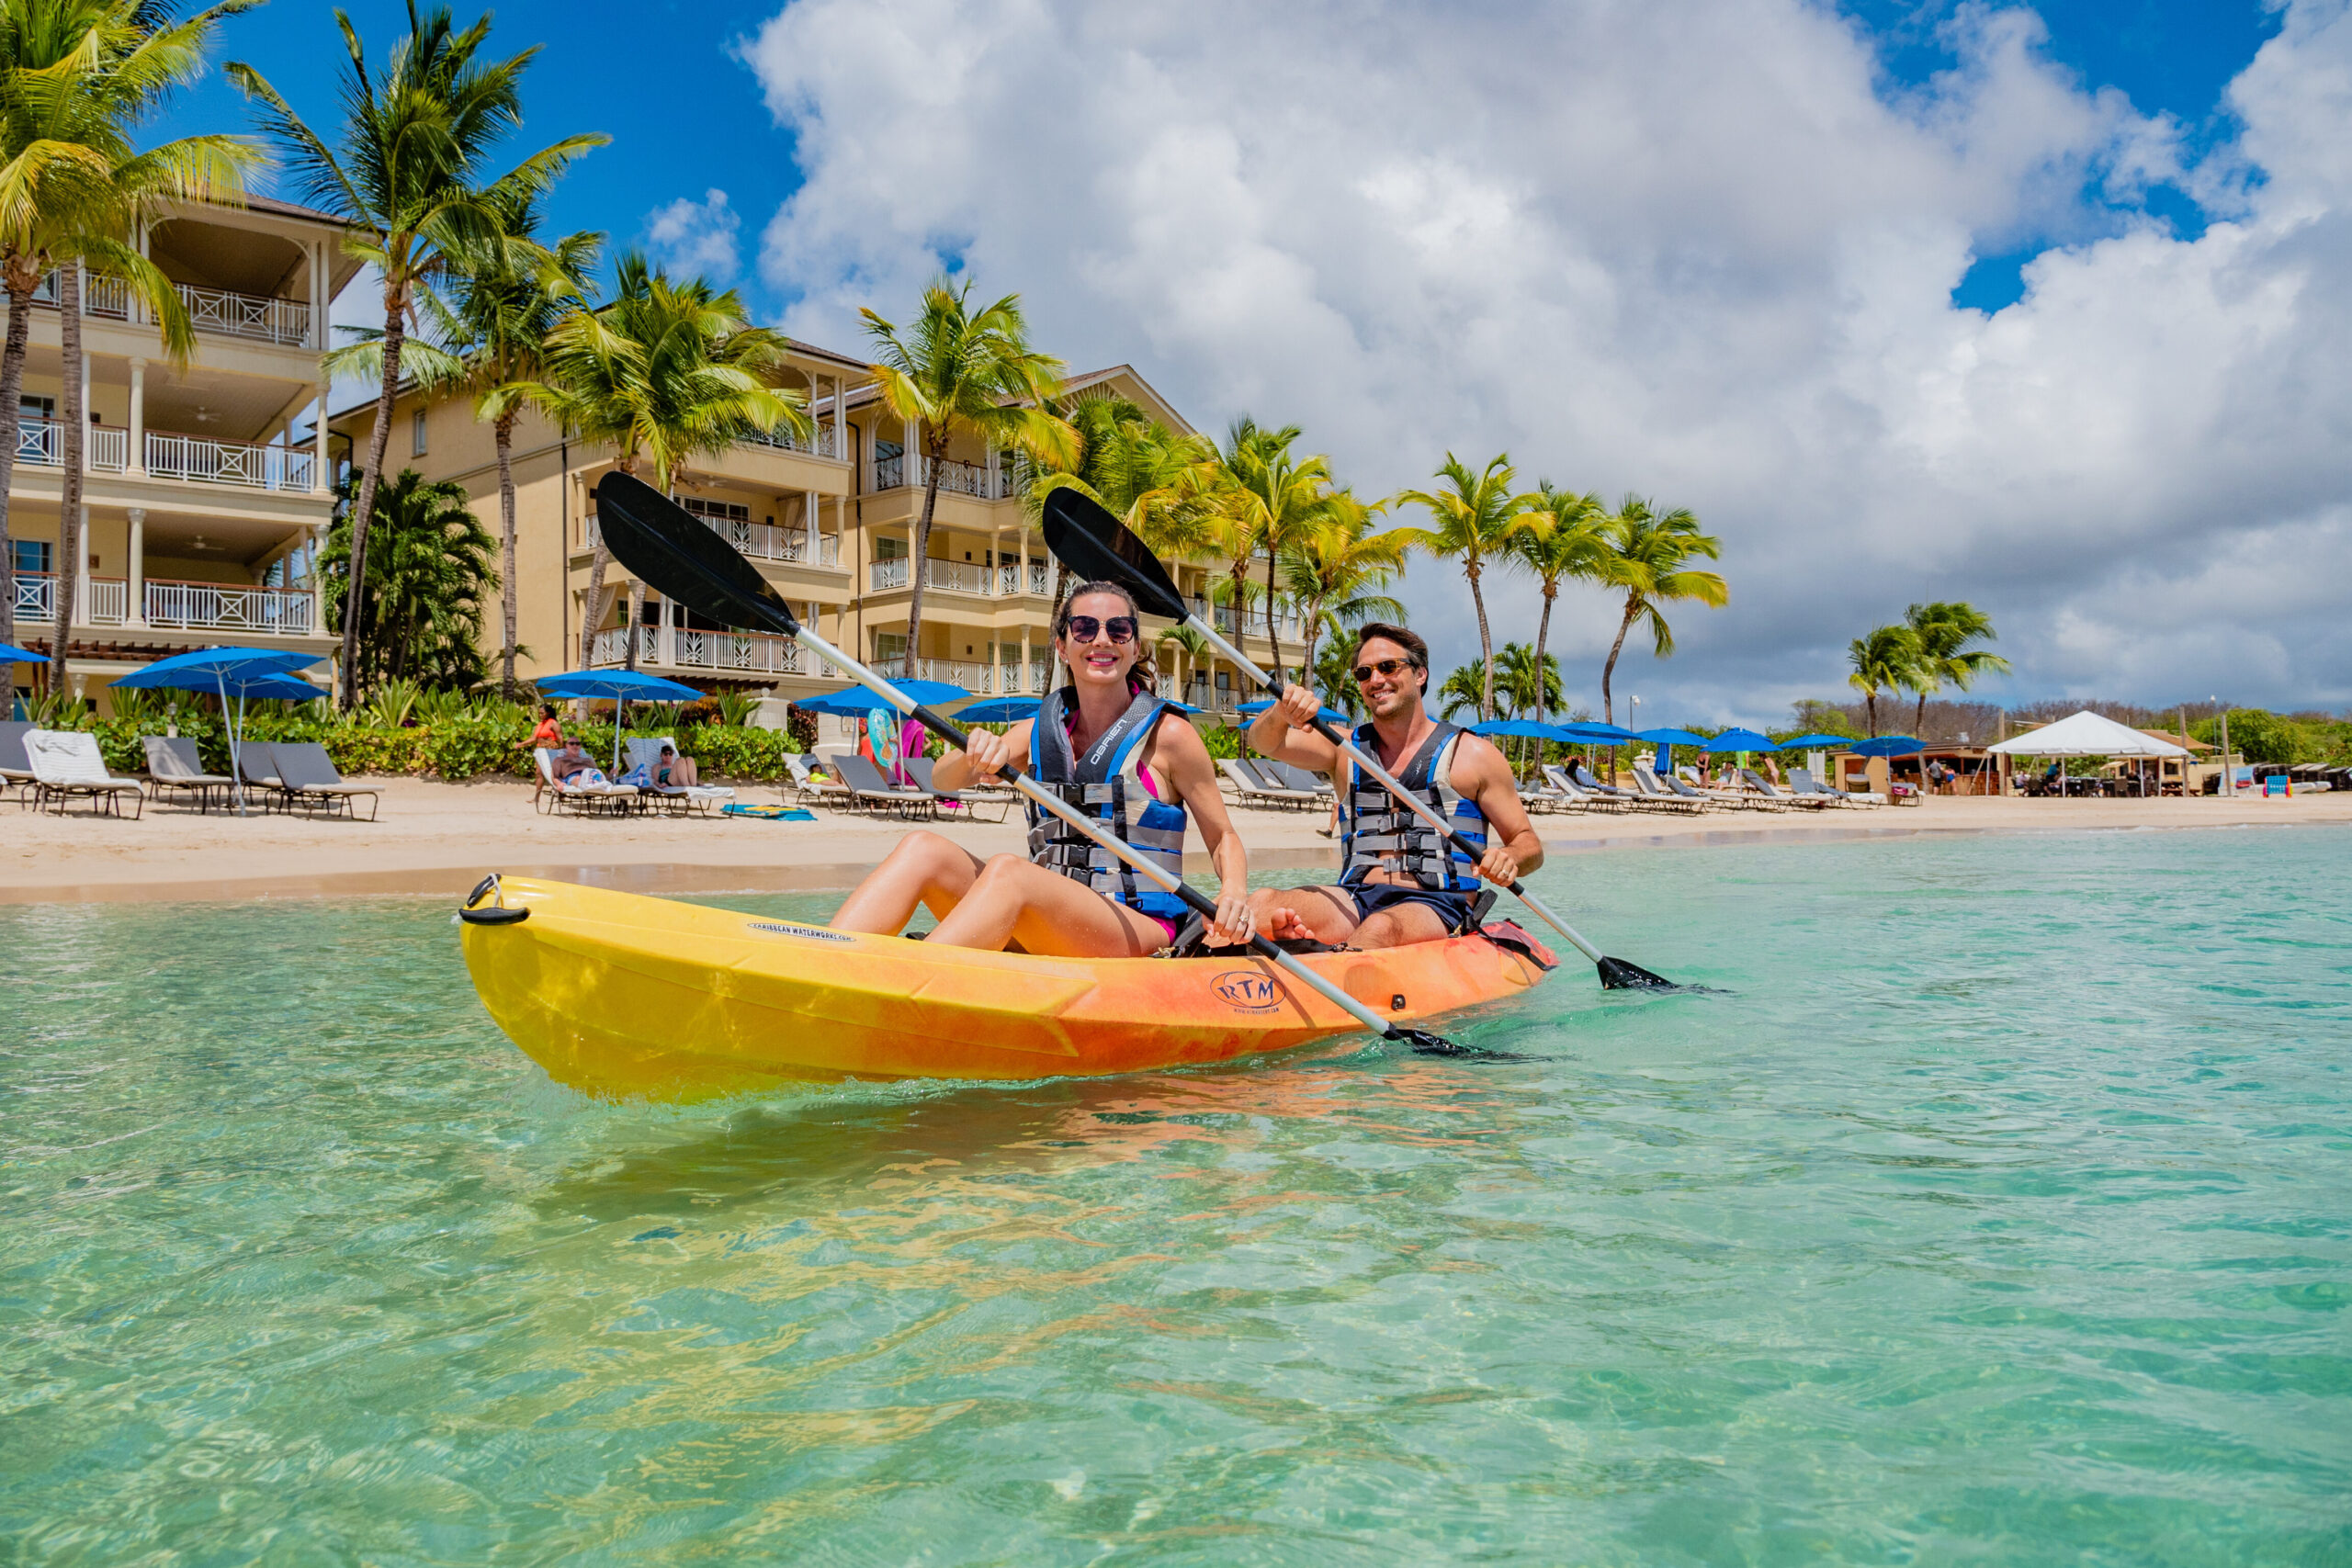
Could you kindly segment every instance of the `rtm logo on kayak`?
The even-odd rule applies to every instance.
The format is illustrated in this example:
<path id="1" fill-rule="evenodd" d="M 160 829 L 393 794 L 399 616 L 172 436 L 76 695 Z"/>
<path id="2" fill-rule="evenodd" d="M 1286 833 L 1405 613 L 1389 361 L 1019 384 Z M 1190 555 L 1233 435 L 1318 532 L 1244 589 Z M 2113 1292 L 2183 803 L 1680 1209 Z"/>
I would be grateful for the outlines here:
<path id="1" fill-rule="evenodd" d="M 1283 998 L 1283 989 L 1273 978 L 1254 971 L 1225 971 L 1211 981 L 1215 993 L 1230 1007 L 1248 1012 L 1268 1012 L 1273 1010 Z"/>
<path id="2" fill-rule="evenodd" d="M 839 943 L 854 943 L 855 939 L 852 936 L 822 929 L 769 922 L 751 921 L 746 923 L 749 930 Z"/>

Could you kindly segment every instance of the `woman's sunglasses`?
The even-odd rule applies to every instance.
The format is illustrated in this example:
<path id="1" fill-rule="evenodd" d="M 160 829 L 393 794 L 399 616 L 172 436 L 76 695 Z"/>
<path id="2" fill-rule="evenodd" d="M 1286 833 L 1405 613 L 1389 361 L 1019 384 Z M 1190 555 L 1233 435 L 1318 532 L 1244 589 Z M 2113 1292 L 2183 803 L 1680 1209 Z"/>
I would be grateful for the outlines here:
<path id="1" fill-rule="evenodd" d="M 1366 685 L 1377 675 L 1395 679 L 1402 671 L 1415 667 L 1410 660 L 1402 658 L 1388 658 L 1369 664 L 1356 667 L 1352 670 L 1353 680 L 1360 685 Z"/>
<path id="2" fill-rule="evenodd" d="M 1105 620 L 1085 615 L 1074 615 L 1068 617 L 1065 635 L 1079 643 L 1091 643 L 1106 629 L 1113 645 L 1125 645 L 1136 641 L 1138 629 L 1137 618 L 1131 615 L 1112 616 Z"/>

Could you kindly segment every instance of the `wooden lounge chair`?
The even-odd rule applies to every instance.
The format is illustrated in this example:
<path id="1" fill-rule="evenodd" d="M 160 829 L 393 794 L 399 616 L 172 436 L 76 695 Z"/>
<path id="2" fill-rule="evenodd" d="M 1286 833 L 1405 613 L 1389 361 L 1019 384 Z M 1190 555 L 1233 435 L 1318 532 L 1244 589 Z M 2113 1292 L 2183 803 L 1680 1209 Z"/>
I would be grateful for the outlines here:
<path id="1" fill-rule="evenodd" d="M 0 785 L 17 789 L 20 807 L 30 804 L 33 790 L 37 781 L 25 750 L 25 736 L 36 727 L 25 721 L 0 722 Z"/>
<path id="2" fill-rule="evenodd" d="M 679 813 L 709 813 L 718 803 L 734 799 L 737 792 L 731 786 L 703 784 L 665 786 L 656 783 L 639 786 L 646 799 Z M 641 765 L 651 779 L 659 767 L 661 749 L 667 744 L 678 756 L 683 754 L 673 737 L 629 739 L 623 743 L 631 772 Z"/>
<path id="3" fill-rule="evenodd" d="M 214 775 L 204 771 L 194 738 L 149 736 L 142 739 L 153 793 L 160 802 L 166 791 L 193 793 L 201 812 L 209 811 L 213 792 L 220 791 L 225 805 L 233 791 L 234 780 L 227 775 Z"/>
<path id="4" fill-rule="evenodd" d="M 1010 788 L 982 785 L 960 787 L 952 793 L 941 794 L 933 782 L 934 761 L 927 757 L 909 757 L 903 764 L 918 787 L 931 794 L 943 808 L 952 803 L 971 819 L 978 820 L 978 812 L 986 806 L 993 805 L 999 807 L 998 822 L 1005 819 L 1012 804 L 1023 797 Z"/>
<path id="5" fill-rule="evenodd" d="M 904 817 L 914 813 L 935 816 L 937 798 L 930 790 L 893 784 L 887 780 L 872 761 L 858 753 L 842 753 L 836 760 L 854 804 L 877 811 L 888 809 Z"/>
<path id="6" fill-rule="evenodd" d="M 635 808 L 641 795 L 636 786 L 603 782 L 586 782 L 567 785 L 554 773 L 555 750 L 539 747 L 533 751 L 539 778 L 533 803 L 544 813 L 551 814 L 568 808 L 578 814 L 613 813 L 624 814 Z"/>
<path id="7" fill-rule="evenodd" d="M 316 807 L 331 814 L 339 809 L 356 819 L 356 799 L 363 795 L 370 800 L 370 821 L 375 821 L 379 808 L 380 792 L 377 787 L 345 782 L 322 746 L 317 742 L 271 742 L 278 782 L 288 806 Z"/>
<path id="8" fill-rule="evenodd" d="M 138 780 L 119 777 L 108 773 L 95 734 L 30 728 L 25 734 L 26 755 L 35 780 L 35 806 L 38 810 L 53 799 L 62 816 L 70 799 L 79 796 L 89 800 L 94 813 L 109 812 L 119 817 L 120 802 L 126 794 L 139 803 L 133 820 L 144 812 L 145 788 Z"/>

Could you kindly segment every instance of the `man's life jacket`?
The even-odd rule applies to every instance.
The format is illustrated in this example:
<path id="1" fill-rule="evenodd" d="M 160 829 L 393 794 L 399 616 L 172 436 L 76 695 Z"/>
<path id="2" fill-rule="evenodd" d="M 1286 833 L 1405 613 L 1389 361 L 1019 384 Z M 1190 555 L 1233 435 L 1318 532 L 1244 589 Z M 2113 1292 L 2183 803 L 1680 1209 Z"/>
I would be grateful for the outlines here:
<path id="1" fill-rule="evenodd" d="M 1374 869 L 1407 875 L 1414 885 L 1434 891 L 1474 893 L 1480 888 L 1476 857 L 1454 848 L 1382 784 L 1343 756 L 1346 771 L 1342 815 L 1342 886 L 1361 886 Z M 1449 781 L 1455 746 L 1464 730 L 1441 720 L 1403 768 L 1391 770 L 1407 789 L 1427 803 L 1482 853 L 1487 841 L 1487 821 L 1475 801 L 1460 795 Z M 1376 756 L 1374 724 L 1367 722 L 1356 730 L 1354 739 L 1366 752 Z"/>
<path id="2" fill-rule="evenodd" d="M 1032 733 L 1030 773 L 1036 782 L 1100 822 L 1111 835 L 1136 850 L 1144 858 L 1181 878 L 1188 815 L 1182 804 L 1155 800 L 1140 776 L 1138 757 L 1169 704 L 1148 691 L 1136 693 L 1125 712 L 1080 758 L 1073 755 L 1069 731 L 1077 700 L 1074 689 L 1063 689 L 1043 698 Z M 1112 852 L 1091 842 L 1064 820 L 1034 803 L 1027 807 L 1029 859 L 1149 916 L 1181 922 L 1189 911 L 1182 899 L 1150 883 Z"/>

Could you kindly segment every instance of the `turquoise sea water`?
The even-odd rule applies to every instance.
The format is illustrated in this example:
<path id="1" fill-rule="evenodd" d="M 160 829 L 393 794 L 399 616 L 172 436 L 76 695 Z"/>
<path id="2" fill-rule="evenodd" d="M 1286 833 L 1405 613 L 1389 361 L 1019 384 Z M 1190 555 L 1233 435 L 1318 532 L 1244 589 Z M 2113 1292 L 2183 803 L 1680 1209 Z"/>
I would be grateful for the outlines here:
<path id="1" fill-rule="evenodd" d="M 1555 861 L 1541 887 L 1617 953 L 1733 994 L 1658 998 L 1600 993 L 1584 965 L 1452 1032 L 1529 1061 L 1475 1064 L 1364 1049 L 1096 1083 L 831 1090 L 679 1110 L 597 1104 L 553 1086 L 499 1036 L 471 998 L 445 904 L 420 899 L 0 910 L 0 1561 L 11 1563 L 2335 1563 L 2352 1548 L 2352 831 L 2309 829 L 1965 839 L 1607 853 Z M 831 898 L 717 900 L 808 918 Z"/>

